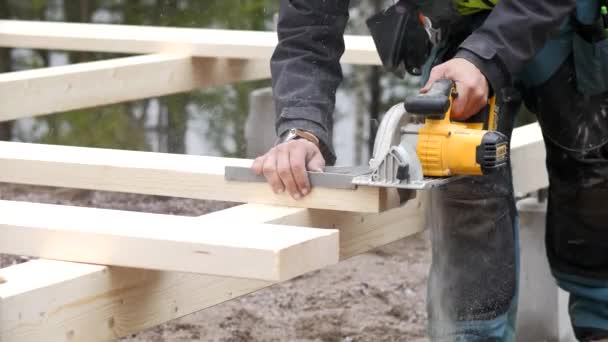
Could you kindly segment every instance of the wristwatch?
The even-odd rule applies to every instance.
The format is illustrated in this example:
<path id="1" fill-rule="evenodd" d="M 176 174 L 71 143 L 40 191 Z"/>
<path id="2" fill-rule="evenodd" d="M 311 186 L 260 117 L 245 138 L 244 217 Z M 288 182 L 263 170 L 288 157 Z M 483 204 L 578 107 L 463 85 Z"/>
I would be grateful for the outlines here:
<path id="1" fill-rule="evenodd" d="M 311 142 L 318 148 L 319 146 L 319 139 L 313 134 L 309 132 L 300 129 L 292 128 L 284 133 L 278 140 L 275 145 L 297 139 L 304 139 Z"/>

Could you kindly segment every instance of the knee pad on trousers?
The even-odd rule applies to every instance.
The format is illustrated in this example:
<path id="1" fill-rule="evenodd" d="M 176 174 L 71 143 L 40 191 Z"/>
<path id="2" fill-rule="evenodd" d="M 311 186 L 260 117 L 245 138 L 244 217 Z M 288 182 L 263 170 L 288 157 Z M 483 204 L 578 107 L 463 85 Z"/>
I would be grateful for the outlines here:
<path id="1" fill-rule="evenodd" d="M 547 82 L 526 92 L 526 103 L 537 112 L 538 119 L 543 131 L 547 154 L 547 167 L 550 182 L 546 240 L 547 253 L 553 270 L 560 273 L 596 278 L 608 278 L 608 211 L 606 207 L 608 200 L 608 93 L 588 96 L 578 92 L 574 64 L 570 56 Z"/>
<path id="2" fill-rule="evenodd" d="M 547 142 L 548 169 L 550 178 L 549 207 L 548 205 L 546 243 L 549 260 L 553 269 L 561 273 L 604 279 L 608 279 L 608 146 L 603 146 L 594 150 L 581 152 L 565 150 L 555 144 Z"/>
<path id="3" fill-rule="evenodd" d="M 508 310 L 516 293 L 516 266 L 514 226 L 515 213 L 508 170 L 504 173 L 481 177 L 468 177 L 436 190 L 431 195 L 429 218 L 433 247 L 433 260 L 429 282 L 429 317 L 431 321 L 459 321 L 486 320 L 495 318 Z"/>

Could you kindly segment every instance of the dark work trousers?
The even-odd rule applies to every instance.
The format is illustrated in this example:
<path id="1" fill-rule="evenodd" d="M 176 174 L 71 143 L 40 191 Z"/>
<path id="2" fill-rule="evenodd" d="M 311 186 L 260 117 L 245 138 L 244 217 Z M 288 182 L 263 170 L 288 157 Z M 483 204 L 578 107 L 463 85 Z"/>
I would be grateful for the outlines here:
<path id="1" fill-rule="evenodd" d="M 577 89 L 573 63 L 570 57 L 548 81 L 532 89 L 520 89 L 528 108 L 536 113 L 543 132 L 547 153 L 547 167 L 550 183 L 547 218 L 546 249 L 551 269 L 560 287 L 570 293 L 569 312 L 576 337 L 582 341 L 591 341 L 608 337 L 608 93 L 585 97 Z M 429 328 L 433 341 L 510 341 L 514 339 L 513 330 L 516 306 L 518 260 L 516 215 L 513 203 L 510 174 L 506 173 L 475 178 L 471 177 L 437 190 L 432 194 L 429 217 L 433 246 L 433 259 L 429 284 Z M 517 93 L 513 92 L 514 96 L 507 95 L 503 105 L 500 130 L 508 134 L 511 129 L 508 118 L 518 108 Z"/>
<path id="2" fill-rule="evenodd" d="M 608 92 L 593 96 L 583 96 L 577 90 L 573 59 L 569 58 L 547 82 L 524 93 L 526 105 L 536 113 L 543 132 L 547 153 L 546 161 L 550 182 L 547 219 L 546 246 L 550 266 L 559 286 L 570 293 L 569 313 L 578 340 L 589 341 L 608 336 Z"/>
<path id="3" fill-rule="evenodd" d="M 428 288 L 428 298 L 429 334 L 433 341 L 513 341 L 516 304 L 518 261 L 516 213 L 510 167 L 489 175 L 467 177 L 431 191 L 427 208 L 427 222 L 430 229 L 432 244 L 432 260 Z M 513 88 L 507 88 L 496 95 L 500 107 L 498 130 L 510 137 L 515 115 L 519 109 L 522 97 Z"/>

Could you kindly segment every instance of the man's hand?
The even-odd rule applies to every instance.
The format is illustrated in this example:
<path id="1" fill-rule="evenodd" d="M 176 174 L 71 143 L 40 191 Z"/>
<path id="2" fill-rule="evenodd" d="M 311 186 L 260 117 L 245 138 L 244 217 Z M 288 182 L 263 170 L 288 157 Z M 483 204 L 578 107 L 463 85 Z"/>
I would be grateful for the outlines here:
<path id="1" fill-rule="evenodd" d="M 429 80 L 421 91 L 421 93 L 426 93 L 434 82 L 439 79 L 448 79 L 455 82 L 458 95 L 453 101 L 452 108 L 451 117 L 460 120 L 464 120 L 479 112 L 487 103 L 489 94 L 489 87 L 486 78 L 476 66 L 467 60 L 462 58 L 455 58 L 436 66 L 431 70 Z"/>
<path id="2" fill-rule="evenodd" d="M 269 150 L 266 154 L 255 159 L 251 169 L 258 175 L 264 175 L 275 193 L 280 193 L 286 190 L 296 200 L 301 198 L 309 193 L 311 188 L 306 170 L 317 171 L 322 172 L 325 165 L 325 161 L 320 151 L 316 145 L 309 141 L 304 139 L 295 139 L 278 145 Z"/>

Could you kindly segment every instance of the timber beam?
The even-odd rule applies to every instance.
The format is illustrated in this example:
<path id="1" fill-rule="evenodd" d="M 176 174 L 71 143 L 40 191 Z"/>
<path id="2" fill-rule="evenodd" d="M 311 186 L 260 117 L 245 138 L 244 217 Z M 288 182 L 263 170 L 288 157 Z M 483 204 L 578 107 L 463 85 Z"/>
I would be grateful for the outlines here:
<path id="1" fill-rule="evenodd" d="M 147 55 L 114 59 L 0 74 L 0 121 L 4 121 L 52 113 L 72 110 L 190 91 L 199 88 L 219 85 L 234 82 L 270 78 L 269 64 L 264 61 L 233 60 L 191 57 L 187 55 L 161 54 Z"/>
<path id="2" fill-rule="evenodd" d="M 75 188 L 202 199 L 288 206 L 362 212 L 378 212 L 398 206 L 398 199 L 395 192 L 377 188 L 361 187 L 355 190 L 316 188 L 302 200 L 294 200 L 287 194 L 274 194 L 269 186 L 263 183 L 231 182 L 224 180 L 225 166 L 251 166 L 252 160 L 201 156 L 144 152 L 9 142 L 0 142 L 0 182 Z"/>
<path id="3" fill-rule="evenodd" d="M 0 285 L 0 339 L 19 342 L 34 341 L 63 341 L 67 340 L 110 341 L 126 336 L 274 284 L 268 281 L 161 271 L 121 268 L 47 260 L 35 260 L 0 270 L 0 276 L 5 278 L 6 282 Z M 249 224 L 262 223 L 285 225 L 326 227 L 340 230 L 340 258 L 344 259 L 411 235 L 422 230 L 424 226 L 422 200 L 410 200 L 405 206 L 377 214 L 369 214 L 321 210 L 277 207 L 261 205 L 244 205 L 205 215 L 200 220 L 233 218 L 238 217 Z"/>
<path id="4" fill-rule="evenodd" d="M 117 25 L 5 20 L 0 20 L 0 46 L 60 50 L 112 52 L 130 54 L 177 53 L 200 57 L 229 58 L 241 58 L 269 60 L 277 43 L 276 32 L 205 29 Z M 381 63 L 371 36 L 354 36 L 346 35 L 345 40 L 346 49 L 341 61 L 348 64 L 377 65 Z"/>
<path id="5" fill-rule="evenodd" d="M 0 253 L 32 256 L 41 258 L 148 269 L 188 272 L 276 281 L 283 281 L 313 270 L 319 269 L 338 262 L 338 232 L 334 230 L 297 227 L 285 228 L 277 225 L 263 224 L 249 224 L 236 217 L 218 220 L 211 216 L 200 219 L 190 217 L 79 207 L 8 201 L 0 201 Z"/>
<path id="6" fill-rule="evenodd" d="M 250 166 L 252 160 L 156 153 L 4 142 L 0 142 L 0 182 L 124 192 L 215 200 L 231 201 L 347 211 L 378 212 L 398 206 L 398 201 L 394 192 L 376 188 L 360 187 L 356 190 L 315 188 L 310 195 L 299 201 L 294 200 L 286 194 L 275 195 L 267 185 L 259 183 L 228 182 L 224 180 L 224 166 Z M 511 145 L 511 160 L 516 193 L 528 193 L 546 187 L 548 183 L 546 170 L 532 167 L 544 163 L 544 143 L 537 123 L 514 129 Z"/>

